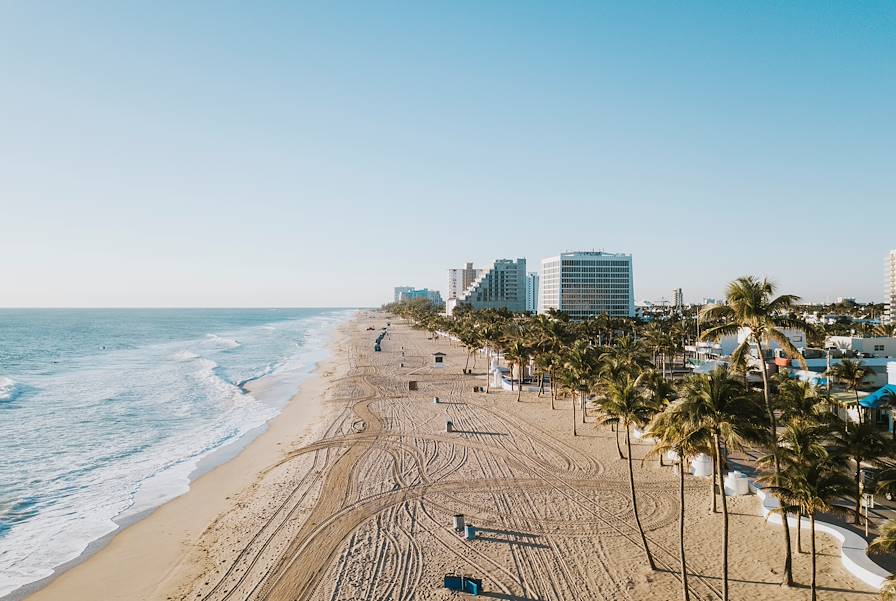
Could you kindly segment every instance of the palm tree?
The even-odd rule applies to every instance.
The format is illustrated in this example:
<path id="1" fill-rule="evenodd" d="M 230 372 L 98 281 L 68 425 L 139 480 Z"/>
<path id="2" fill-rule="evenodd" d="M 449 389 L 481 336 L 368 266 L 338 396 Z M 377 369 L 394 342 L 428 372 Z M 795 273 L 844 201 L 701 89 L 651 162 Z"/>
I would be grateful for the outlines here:
<path id="1" fill-rule="evenodd" d="M 491 368 L 491 354 L 492 350 L 498 350 L 503 330 L 501 319 L 496 315 L 490 313 L 482 312 L 479 318 L 479 338 L 486 348 L 487 373 Z M 486 380 L 486 393 L 489 392 L 491 374 L 488 372 Z"/>
<path id="2" fill-rule="evenodd" d="M 594 318 L 595 326 L 599 336 L 598 345 L 603 346 L 611 344 L 613 336 L 613 322 L 611 317 L 605 313 L 600 313 Z"/>
<path id="3" fill-rule="evenodd" d="M 644 345 L 652 351 L 654 366 L 657 362 L 657 357 L 661 356 L 662 360 L 661 367 L 661 372 L 664 378 L 666 374 L 667 358 L 667 352 L 673 352 L 677 347 L 676 341 L 670 329 L 666 328 L 662 322 L 652 322 L 645 330 L 642 338 Z"/>
<path id="4" fill-rule="evenodd" d="M 654 414 L 659 414 L 665 410 L 675 399 L 677 395 L 677 391 L 670 381 L 666 380 L 664 376 L 654 371 L 644 372 L 643 383 L 646 398 L 650 404 Z M 663 454 L 659 454 L 658 457 L 660 466 L 663 466 Z"/>
<path id="5" fill-rule="evenodd" d="M 555 399 L 554 376 L 557 367 L 561 366 L 559 355 L 566 336 L 565 322 L 550 315 L 541 314 L 533 318 L 537 340 L 536 349 L 537 347 L 536 361 L 543 373 L 547 372 L 551 385 L 551 409 L 555 408 L 554 403 Z M 542 374 L 539 396 L 543 393 L 544 379 Z"/>
<path id="6" fill-rule="evenodd" d="M 655 455 L 659 456 L 661 462 L 664 453 L 674 452 L 678 457 L 679 495 L 679 551 L 683 601 L 689 601 L 690 597 L 689 592 L 684 540 L 685 512 L 685 502 L 684 487 L 686 462 L 700 452 L 704 452 L 709 447 L 705 430 L 682 418 L 667 407 L 664 411 L 656 414 L 648 427 L 648 434 L 658 441 L 644 459 Z"/>
<path id="7" fill-rule="evenodd" d="M 728 451 L 743 447 L 746 442 L 761 439 L 760 430 L 767 427 L 762 418 L 762 412 L 740 381 L 732 376 L 725 368 L 719 368 L 709 374 L 690 376 L 684 383 L 679 400 L 673 403 L 669 410 L 676 413 L 681 418 L 702 429 L 712 441 L 715 463 L 715 469 L 720 488 L 723 522 L 723 601 L 728 600 L 728 512 L 724 486 L 721 446 L 723 442 Z"/>
<path id="8" fill-rule="evenodd" d="M 506 358 L 510 361 L 516 363 L 518 370 L 517 388 L 518 392 L 517 401 L 521 401 L 521 392 L 522 388 L 525 364 L 527 360 L 530 351 L 521 331 L 519 338 L 512 339 L 505 351 Z M 514 378 L 511 370 L 511 383 L 512 389 Z"/>
<path id="9" fill-rule="evenodd" d="M 833 507 L 832 501 L 849 491 L 851 483 L 842 468 L 828 452 L 823 443 L 826 433 L 825 428 L 810 421 L 797 419 L 789 424 L 779 438 L 779 459 L 784 469 L 778 474 L 771 472 L 759 480 L 770 484 L 768 490 L 776 494 L 781 501 L 781 512 L 786 516 L 785 507 L 808 516 L 810 521 L 811 543 L 811 600 L 815 601 L 817 597 L 816 572 L 815 513 L 831 511 Z M 760 463 L 773 466 L 774 458 L 768 455 Z"/>
<path id="10" fill-rule="evenodd" d="M 475 356 L 482 344 L 480 333 L 474 326 L 472 320 L 462 320 L 460 321 L 455 321 L 453 327 L 453 333 L 464 346 L 467 351 L 464 373 L 466 374 L 469 369 L 470 358 L 472 357 L 474 361 L 473 367 L 475 368 Z"/>
<path id="11" fill-rule="evenodd" d="M 863 385 L 868 372 L 864 367 L 861 360 L 852 360 L 844 357 L 838 364 L 833 365 L 827 370 L 827 374 L 835 381 L 843 385 L 848 390 L 854 391 L 857 410 L 860 423 L 863 421 L 863 411 L 859 402 L 858 391 Z"/>
<path id="12" fill-rule="evenodd" d="M 726 292 L 726 304 L 708 306 L 700 315 L 711 324 L 701 335 L 702 340 L 717 340 L 724 336 L 737 334 L 743 328 L 748 328 L 748 335 L 732 354 L 732 363 L 736 366 L 745 366 L 751 343 L 757 346 L 763 383 L 763 392 L 770 431 L 768 437 L 773 452 L 776 475 L 780 470 L 776 450 L 777 424 L 769 393 L 769 380 L 764 352 L 766 343 L 775 342 L 788 355 L 798 359 L 802 367 L 806 368 L 805 360 L 783 331 L 784 328 L 800 328 L 805 331 L 807 327 L 803 321 L 790 316 L 791 311 L 799 300 L 798 296 L 787 294 L 774 297 L 775 286 L 766 279 L 760 280 L 752 276 L 744 276 L 730 283 Z M 785 550 L 785 563 L 783 573 L 783 584 L 790 587 L 793 583 L 792 568 L 792 557 L 788 519 L 783 515 Z"/>
<path id="13" fill-rule="evenodd" d="M 583 413 L 584 413 L 584 398 L 592 383 L 595 375 L 597 364 L 597 358 L 595 350 L 584 340 L 578 339 L 565 352 L 563 367 L 565 372 L 564 376 L 571 389 L 579 395 Z M 573 394 L 573 435 L 577 436 L 575 410 L 576 398 Z"/>
<path id="14" fill-rule="evenodd" d="M 820 396 L 816 387 L 808 382 L 793 380 L 786 380 L 778 386 L 777 407 L 781 414 L 782 421 L 788 422 L 794 419 L 809 419 L 831 423 L 837 418 L 828 411 L 825 399 Z"/>
<path id="15" fill-rule="evenodd" d="M 892 337 L 896 336 L 896 323 L 892 323 L 890 324 L 881 324 L 874 328 L 873 332 L 874 336 L 885 337 Z"/>
<path id="16" fill-rule="evenodd" d="M 827 451 L 823 444 L 831 430 L 816 420 L 810 414 L 792 417 L 778 439 L 778 455 L 783 474 L 789 470 L 802 470 L 818 458 L 827 456 Z M 801 554 L 801 522 L 804 512 L 802 507 L 788 498 L 780 498 L 781 503 L 785 510 L 794 510 L 797 514 L 797 551 Z M 773 479 L 774 456 L 769 454 L 759 458 L 758 464 Z"/>
<path id="17" fill-rule="evenodd" d="M 625 374 L 620 377 L 607 382 L 606 397 L 601 407 L 603 413 L 616 419 L 621 426 L 625 428 L 625 438 L 630 489 L 630 498 L 633 515 L 641 539 L 646 559 L 652 571 L 656 569 L 639 516 L 633 473 L 632 453 L 630 437 L 630 429 L 632 425 L 643 427 L 648 421 L 652 413 L 652 408 L 640 388 L 641 382 L 639 378 L 635 378 L 630 374 Z"/>
<path id="18" fill-rule="evenodd" d="M 633 374 L 639 373 L 652 366 L 652 361 L 647 355 L 643 345 L 638 341 L 630 337 L 625 336 L 616 340 L 614 344 L 601 354 L 600 358 L 602 363 L 611 364 L 620 370 L 626 370 Z"/>
<path id="19" fill-rule="evenodd" d="M 892 519 L 886 522 L 881 526 L 879 534 L 868 547 L 868 553 L 872 554 L 893 553 L 896 549 L 896 520 Z M 885 582 L 881 590 L 880 597 L 881 601 L 896 601 L 896 575 L 889 577 Z"/>
<path id="20" fill-rule="evenodd" d="M 853 427 L 835 430 L 833 434 L 834 446 L 831 452 L 840 458 L 851 461 L 855 464 L 853 494 L 855 501 L 854 509 L 856 525 L 860 520 L 861 496 L 862 492 L 861 475 L 862 464 L 866 462 L 876 464 L 882 459 L 895 456 L 894 443 L 883 436 L 874 424 L 867 420 Z"/>

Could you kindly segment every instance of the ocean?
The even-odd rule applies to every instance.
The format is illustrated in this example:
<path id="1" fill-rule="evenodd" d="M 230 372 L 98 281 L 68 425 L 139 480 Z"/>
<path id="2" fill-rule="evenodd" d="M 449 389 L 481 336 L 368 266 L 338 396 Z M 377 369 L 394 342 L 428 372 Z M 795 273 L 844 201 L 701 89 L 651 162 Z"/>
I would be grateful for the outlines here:
<path id="1" fill-rule="evenodd" d="M 246 440 L 281 409 L 324 354 L 330 331 L 355 312 L 347 309 L 0 309 L 0 597 L 53 574 L 54 568 L 79 557 L 92 542 L 116 530 L 119 525 L 188 490 L 190 478 L 201 464 Z M 247 393 L 245 384 L 266 377 L 263 397 Z"/>

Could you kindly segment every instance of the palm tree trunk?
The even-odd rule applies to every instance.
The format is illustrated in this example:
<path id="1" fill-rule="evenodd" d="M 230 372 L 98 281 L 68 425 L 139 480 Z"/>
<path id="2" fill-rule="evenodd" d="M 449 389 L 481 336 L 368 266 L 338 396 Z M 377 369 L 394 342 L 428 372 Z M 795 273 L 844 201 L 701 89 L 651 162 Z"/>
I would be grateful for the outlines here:
<path id="1" fill-rule="evenodd" d="M 554 386 L 554 382 L 553 369 L 549 373 L 551 392 L 551 409 L 554 410 L 555 408 L 555 400 L 556 398 Z"/>
<path id="2" fill-rule="evenodd" d="M 614 434 L 615 434 L 616 446 L 619 458 L 619 459 L 623 459 L 625 458 L 621 450 L 619 439 L 619 429 L 617 428 L 613 428 Z"/>
<path id="3" fill-rule="evenodd" d="M 816 601 L 817 597 L 816 574 L 816 556 L 815 535 L 814 526 L 815 520 L 814 513 L 809 514 L 810 521 L 811 535 L 811 601 Z"/>
<path id="4" fill-rule="evenodd" d="M 683 453 L 680 452 L 679 469 L 679 501 L 680 505 L 679 512 L 679 543 L 680 565 L 682 584 L 682 594 L 683 601 L 690 601 L 687 577 L 684 536 L 685 526 L 685 520 L 684 469 L 684 464 Z"/>
<path id="5" fill-rule="evenodd" d="M 576 401 L 574 396 L 573 395 L 572 404 L 573 413 L 572 411 L 573 419 L 572 418 L 573 423 L 573 435 L 577 437 L 576 424 L 576 411 L 575 409 L 576 405 Z"/>
<path id="6" fill-rule="evenodd" d="M 517 402 L 520 402 L 521 398 L 522 383 L 523 375 L 523 365 L 521 360 L 518 364 L 519 372 L 518 391 Z"/>
<path id="7" fill-rule="evenodd" d="M 802 512 L 801 508 L 798 512 L 797 520 L 798 519 L 796 536 L 797 540 L 797 550 L 798 554 L 802 553 L 801 544 L 801 528 Z"/>
<path id="8" fill-rule="evenodd" d="M 759 354 L 763 384 L 764 401 L 770 422 L 770 430 L 771 436 L 770 445 L 772 450 L 774 465 L 775 485 L 780 485 L 780 460 L 778 451 L 777 430 L 776 418 L 770 400 L 768 376 L 761 339 L 761 337 L 755 337 Z M 793 585 L 791 537 L 788 518 L 786 510 L 782 507 L 782 521 L 785 545 L 785 559 L 782 584 L 789 587 Z M 719 483 L 722 488 L 722 494 L 724 495 L 723 483 Z"/>
<path id="9" fill-rule="evenodd" d="M 713 435 L 714 441 L 716 460 L 716 471 L 719 479 L 723 521 L 723 596 L 722 601 L 728 601 L 728 534 L 729 530 L 727 504 L 721 465 L 721 451 L 718 433 Z"/>
<path id="10" fill-rule="evenodd" d="M 580 407 L 582 415 L 582 424 L 586 423 L 586 412 L 585 395 L 584 390 L 581 394 Z"/>
<path id="11" fill-rule="evenodd" d="M 712 482 L 710 492 L 711 501 L 710 506 L 711 512 L 714 514 L 718 512 L 717 503 L 716 488 L 717 478 L 716 471 L 717 470 L 713 469 L 712 478 Z"/>
<path id="12" fill-rule="evenodd" d="M 469 349 L 468 348 L 468 353 L 466 357 L 464 372 L 466 374 L 468 367 L 469 367 L 470 353 Z"/>
<path id="13" fill-rule="evenodd" d="M 488 395 L 490 386 L 490 382 L 492 375 L 490 369 L 490 347 L 486 346 L 486 359 L 487 363 L 486 372 L 486 389 L 485 391 Z"/>
<path id="14" fill-rule="evenodd" d="M 631 504 L 636 525 L 639 532 L 646 557 L 651 570 L 655 572 L 656 568 L 653 558 L 650 552 L 646 538 L 640 520 L 637 505 L 637 501 L 634 482 L 633 473 L 632 455 L 629 431 L 629 424 L 625 421 L 626 434 L 625 438 L 626 442 L 628 458 L 628 469 L 630 488 Z"/>

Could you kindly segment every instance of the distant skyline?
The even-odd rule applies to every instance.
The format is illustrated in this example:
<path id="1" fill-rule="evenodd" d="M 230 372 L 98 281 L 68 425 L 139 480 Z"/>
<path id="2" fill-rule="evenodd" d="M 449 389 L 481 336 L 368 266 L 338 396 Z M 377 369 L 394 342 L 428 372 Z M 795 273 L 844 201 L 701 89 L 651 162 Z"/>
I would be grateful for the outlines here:
<path id="1" fill-rule="evenodd" d="M 130 4 L 90 2 L 54 5 L 22 2 L 0 5 L 0 306 L 202 306 L 376 306 L 391 299 L 393 286 L 411 285 L 447 291 L 447 268 L 524 256 L 534 272 L 543 258 L 569 250 L 596 249 L 633 254 L 636 299 L 667 299 L 680 286 L 687 302 L 722 296 L 726 282 L 743 274 L 766 276 L 809 301 L 883 300 L 885 258 L 896 243 L 896 3 L 834 3 L 406 3 L 247 4 L 220 2 Z"/>

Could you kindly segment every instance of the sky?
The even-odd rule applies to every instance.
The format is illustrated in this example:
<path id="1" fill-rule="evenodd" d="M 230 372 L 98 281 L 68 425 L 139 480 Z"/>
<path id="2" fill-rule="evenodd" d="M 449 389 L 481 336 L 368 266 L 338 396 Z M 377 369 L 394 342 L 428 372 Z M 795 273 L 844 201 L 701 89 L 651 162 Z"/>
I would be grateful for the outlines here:
<path id="1" fill-rule="evenodd" d="M 533 272 L 543 258 L 576 249 L 632 253 L 637 300 L 668 298 L 680 286 L 688 302 L 722 295 L 726 282 L 745 273 L 770 277 L 782 291 L 821 301 L 847 296 L 869 301 L 883 299 L 885 255 L 896 243 L 896 6 L 893 2 L 393 2 L 82 2 L 7 2 L 0 4 L 0 306 L 229 306 L 376 306 L 391 299 L 393 285 L 447 289 L 447 268 L 524 256 Z"/>

